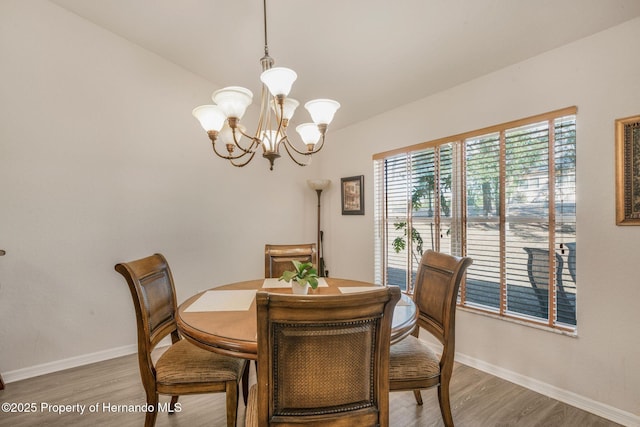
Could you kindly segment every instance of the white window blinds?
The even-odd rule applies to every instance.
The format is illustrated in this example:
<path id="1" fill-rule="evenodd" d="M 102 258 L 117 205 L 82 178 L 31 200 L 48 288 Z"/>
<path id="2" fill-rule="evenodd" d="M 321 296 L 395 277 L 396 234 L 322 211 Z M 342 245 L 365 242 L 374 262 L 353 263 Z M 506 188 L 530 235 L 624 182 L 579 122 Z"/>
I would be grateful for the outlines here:
<path id="1" fill-rule="evenodd" d="M 412 293 L 419 258 L 426 249 L 470 256 L 474 261 L 461 288 L 459 304 L 465 307 L 572 331 L 576 325 L 575 172 L 576 168 L 575 107 L 565 109 L 440 140 L 375 155 L 376 280 L 381 283 L 398 285 Z"/>

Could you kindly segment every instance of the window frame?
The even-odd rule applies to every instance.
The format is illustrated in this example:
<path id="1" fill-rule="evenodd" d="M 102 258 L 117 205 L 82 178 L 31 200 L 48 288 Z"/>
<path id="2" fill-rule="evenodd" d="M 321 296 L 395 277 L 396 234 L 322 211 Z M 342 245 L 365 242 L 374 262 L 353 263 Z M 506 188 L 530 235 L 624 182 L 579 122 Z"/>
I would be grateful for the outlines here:
<path id="1" fill-rule="evenodd" d="M 412 239 L 406 238 L 413 235 L 412 225 L 416 222 L 412 218 L 413 210 L 408 192 L 412 186 L 411 175 L 413 156 L 433 149 L 437 181 L 440 168 L 440 148 L 450 144 L 453 148 L 452 163 L 455 163 L 453 177 L 454 185 L 450 188 L 453 213 L 446 219 L 459 226 L 459 230 L 454 230 L 456 235 L 451 240 L 451 253 L 458 255 L 467 255 L 467 231 L 471 218 L 467 218 L 466 151 L 467 141 L 497 133 L 500 139 L 499 200 L 499 215 L 498 220 L 500 233 L 499 254 L 500 273 L 499 286 L 500 297 L 498 310 L 493 310 L 486 306 L 470 304 L 466 298 L 466 283 L 462 284 L 458 303 L 459 307 L 507 320 L 547 328 L 572 335 L 577 332 L 575 296 L 573 302 L 573 325 L 559 321 L 558 312 L 558 282 L 563 279 L 556 277 L 556 236 L 560 234 L 556 227 L 555 179 L 565 179 L 561 172 L 556 171 L 555 159 L 556 149 L 554 136 L 556 131 L 556 120 L 573 115 L 573 137 L 576 137 L 577 107 L 573 106 L 469 132 L 379 153 L 373 155 L 375 199 L 374 203 L 375 243 L 375 281 L 384 284 L 388 284 L 389 220 L 385 179 L 387 175 L 385 169 L 386 161 L 397 158 L 400 165 L 406 155 L 407 171 L 406 189 L 407 200 L 405 237 L 408 250 L 406 271 L 407 293 L 412 294 L 412 282 L 408 272 L 414 273 L 412 263 Z M 547 121 L 548 136 L 548 157 L 544 165 L 548 173 L 546 178 L 547 196 L 548 226 L 549 281 L 554 285 L 548 287 L 549 304 L 546 318 L 534 318 L 507 310 L 507 282 L 505 268 L 507 261 L 505 230 L 507 225 L 506 184 L 507 175 L 506 160 L 506 134 L 511 130 L 534 124 Z M 440 194 L 433 197 L 436 213 L 432 219 L 436 230 L 441 230 Z M 440 250 L 440 232 L 436 233 L 432 244 Z M 575 212 L 572 217 L 574 225 L 573 237 L 575 238 Z M 575 201 L 575 175 L 573 181 L 573 196 Z M 573 149 L 577 148 L 577 140 L 573 139 Z M 575 174 L 576 163 L 574 157 L 573 170 Z M 564 254 L 563 243 L 559 246 Z M 575 274 L 575 257 L 573 266 Z M 438 192 L 442 189 L 436 186 Z"/>

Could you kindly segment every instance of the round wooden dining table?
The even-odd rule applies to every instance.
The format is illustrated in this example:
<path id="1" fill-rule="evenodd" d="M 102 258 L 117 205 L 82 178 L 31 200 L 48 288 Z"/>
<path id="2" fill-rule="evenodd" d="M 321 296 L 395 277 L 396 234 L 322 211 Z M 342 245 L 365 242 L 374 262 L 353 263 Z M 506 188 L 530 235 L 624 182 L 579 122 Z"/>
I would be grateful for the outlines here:
<path id="1" fill-rule="evenodd" d="M 217 287 L 199 293 L 187 299 L 178 307 L 177 322 L 179 332 L 191 342 L 207 350 L 236 357 L 254 360 L 257 358 L 257 332 L 255 294 L 258 290 L 279 293 L 292 293 L 291 286 L 273 279 L 259 279 L 239 282 Z M 417 311 L 414 302 L 406 294 L 401 294 L 401 299 L 396 305 L 393 317 L 391 337 L 392 344 L 401 340 L 410 334 L 416 325 Z M 365 291 L 376 285 L 370 283 L 346 279 L 324 278 L 320 286 L 314 290 L 309 289 L 309 295 L 323 295 Z"/>

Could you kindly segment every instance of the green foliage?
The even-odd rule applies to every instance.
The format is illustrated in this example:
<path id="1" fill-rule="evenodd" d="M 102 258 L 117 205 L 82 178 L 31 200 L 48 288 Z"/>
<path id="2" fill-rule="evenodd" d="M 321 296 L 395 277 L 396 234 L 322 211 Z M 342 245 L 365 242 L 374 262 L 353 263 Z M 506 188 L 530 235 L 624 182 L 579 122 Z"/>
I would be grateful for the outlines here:
<path id="1" fill-rule="evenodd" d="M 404 232 L 403 236 L 395 238 L 392 244 L 395 252 L 398 253 L 406 248 L 406 243 L 405 239 L 407 235 L 407 222 L 399 222 L 394 224 L 396 230 L 403 230 Z M 423 240 L 419 232 L 414 228 L 411 229 L 412 237 L 412 241 L 416 243 L 416 249 L 421 257 L 423 253 Z"/>
<path id="2" fill-rule="evenodd" d="M 310 262 L 302 263 L 295 260 L 291 260 L 295 268 L 295 271 L 285 271 L 279 279 L 287 282 L 296 281 L 300 286 L 304 286 L 308 283 L 312 289 L 316 289 L 318 285 L 317 274 L 316 270 Z"/>
<path id="3" fill-rule="evenodd" d="M 431 172 L 419 177 L 412 190 L 411 199 L 412 211 L 417 212 L 426 208 L 426 213 L 429 217 L 433 216 L 435 185 L 435 175 Z M 440 207 L 444 216 L 450 216 L 450 203 L 445 196 L 445 192 L 450 190 L 451 186 L 451 174 L 444 174 L 440 179 Z M 393 249 L 397 254 L 406 248 L 408 231 L 407 221 L 393 223 L 397 231 L 403 231 L 403 236 L 396 237 L 392 243 Z M 424 247 L 424 241 L 419 231 L 415 228 L 411 228 L 411 241 L 415 245 L 415 249 L 412 253 L 417 262 L 422 255 Z"/>

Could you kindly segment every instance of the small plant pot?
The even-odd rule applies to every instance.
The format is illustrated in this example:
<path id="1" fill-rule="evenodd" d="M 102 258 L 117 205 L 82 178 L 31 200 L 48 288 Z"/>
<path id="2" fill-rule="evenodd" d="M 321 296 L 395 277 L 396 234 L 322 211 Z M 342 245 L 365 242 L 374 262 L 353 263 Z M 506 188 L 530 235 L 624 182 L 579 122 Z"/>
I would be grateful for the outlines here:
<path id="1" fill-rule="evenodd" d="M 294 281 L 292 281 L 292 292 L 295 294 L 305 295 L 308 294 L 309 285 L 308 283 L 303 286 Z"/>

